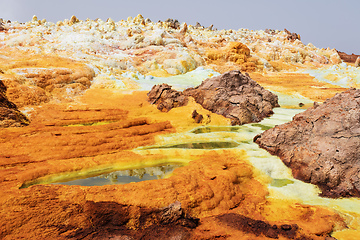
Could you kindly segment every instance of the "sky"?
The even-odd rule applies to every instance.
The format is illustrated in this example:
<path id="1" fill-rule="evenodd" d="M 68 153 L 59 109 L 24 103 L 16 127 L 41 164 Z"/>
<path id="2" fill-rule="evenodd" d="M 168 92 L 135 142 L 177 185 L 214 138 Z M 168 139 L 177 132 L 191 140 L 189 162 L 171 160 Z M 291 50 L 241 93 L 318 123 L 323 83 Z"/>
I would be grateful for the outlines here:
<path id="1" fill-rule="evenodd" d="M 360 5 L 360 0 L 245 0 L 215 0 L 167 0 L 128 0 L 124 1 L 118 0 L 0 0 L 0 18 L 13 21 L 23 22 L 30 21 L 33 15 L 51 22 L 68 19 L 73 15 L 82 20 L 99 18 L 105 20 L 109 17 L 116 21 L 140 14 L 153 21 L 164 20 L 171 18 L 193 25 L 197 22 L 206 27 L 213 25 L 218 29 L 233 29 L 246 28 L 252 30 L 276 29 L 281 31 L 285 28 L 292 32 L 300 34 L 302 42 L 306 44 L 311 43 L 320 48 L 333 48 L 348 53 L 360 54 L 360 23 L 359 19 Z"/>

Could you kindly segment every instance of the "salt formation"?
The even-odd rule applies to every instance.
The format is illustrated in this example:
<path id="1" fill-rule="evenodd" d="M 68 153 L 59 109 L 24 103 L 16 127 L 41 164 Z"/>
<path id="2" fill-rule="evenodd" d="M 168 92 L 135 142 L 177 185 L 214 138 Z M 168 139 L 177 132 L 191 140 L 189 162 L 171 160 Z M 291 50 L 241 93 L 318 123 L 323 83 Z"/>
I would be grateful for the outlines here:
<path id="1" fill-rule="evenodd" d="M 304 73 L 308 73 L 310 75 L 323 82 L 330 83 L 330 84 L 346 88 L 352 87 L 359 88 L 360 86 L 360 74 L 359 69 L 351 65 L 347 64 L 343 62 L 343 63 L 335 65 L 323 67 L 324 68 L 314 69 L 310 69 L 304 70 Z"/>
<path id="2" fill-rule="evenodd" d="M 97 73 L 97 80 L 101 81 L 100 87 L 117 82 L 114 86 L 121 88 L 129 88 L 130 82 L 137 82 L 139 76 L 145 76 L 164 77 L 174 75 L 183 74 L 202 66 L 208 66 L 220 72 L 236 69 L 241 69 L 247 71 L 280 71 L 279 62 L 286 64 L 319 63 L 318 64 L 337 63 L 342 62 L 336 50 L 324 49 L 318 49 L 311 44 L 305 45 L 300 41 L 296 34 L 278 30 L 254 31 L 246 29 L 232 30 L 214 30 L 210 28 L 198 27 L 177 22 L 170 19 L 164 22 L 153 22 L 138 15 L 137 17 L 115 22 L 111 19 L 104 21 L 100 19 L 92 20 L 79 20 L 74 16 L 69 20 L 60 21 L 55 24 L 44 20 L 38 20 L 35 15 L 31 22 L 23 24 L 17 22 L 3 23 L 4 31 L 0 32 L 0 38 L 3 43 L 3 47 L 31 53 L 46 54 L 55 54 L 85 62 L 91 66 Z M 124 71 L 133 72 L 135 77 L 124 76 Z M 225 60 L 222 68 L 215 63 Z M 223 53 L 219 53 L 217 49 L 223 49 Z"/>

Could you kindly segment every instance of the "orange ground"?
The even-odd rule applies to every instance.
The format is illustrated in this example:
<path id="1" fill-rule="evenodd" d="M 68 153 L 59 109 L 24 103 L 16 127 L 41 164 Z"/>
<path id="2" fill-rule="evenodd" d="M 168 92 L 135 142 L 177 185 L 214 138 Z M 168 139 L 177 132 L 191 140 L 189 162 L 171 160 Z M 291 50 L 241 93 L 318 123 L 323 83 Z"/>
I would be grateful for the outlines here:
<path id="1" fill-rule="evenodd" d="M 84 95 L 81 103 L 68 105 L 60 104 L 49 104 L 38 107 L 32 112 L 30 126 L 23 128 L 11 128 L 1 130 L 0 148 L 4 150 L 0 160 L 1 192 L 0 202 L 1 232 L 1 238 L 8 239 L 20 238 L 25 236 L 29 239 L 42 238 L 61 238 L 61 231 L 56 226 L 71 224 L 80 228 L 87 222 L 78 214 L 76 209 L 87 201 L 110 201 L 121 204 L 157 208 L 166 206 L 177 200 L 181 202 L 185 211 L 201 219 L 201 226 L 193 231 L 197 239 L 225 236 L 230 239 L 267 239 L 263 236 L 256 236 L 228 226 L 219 222 L 214 216 L 231 212 L 276 224 L 296 224 L 300 227 L 299 234 L 317 239 L 323 239 L 336 227 L 343 227 L 342 219 L 335 212 L 319 207 L 308 207 L 289 201 L 266 201 L 267 190 L 261 182 L 263 180 L 247 161 L 244 152 L 238 151 L 207 152 L 187 155 L 188 161 L 193 160 L 189 165 L 175 170 L 173 176 L 167 179 L 130 184 L 93 187 L 50 185 L 38 185 L 23 189 L 18 189 L 22 184 L 39 178 L 75 170 L 94 169 L 114 163 L 130 167 L 155 164 L 168 161 L 167 156 L 155 155 L 140 155 L 127 150 L 142 145 L 154 144 L 154 136 L 175 131 L 171 124 L 182 130 L 193 120 L 183 112 L 191 112 L 196 105 L 190 105 L 172 113 L 160 113 L 146 102 L 145 92 L 138 92 L 131 95 L 121 95 L 104 90 L 93 90 Z M 70 124 L 89 123 L 102 121 L 113 122 L 105 125 L 82 126 L 64 126 Z M 126 225 L 134 229 L 138 228 L 136 217 Z M 144 114 L 149 118 L 137 118 Z M 172 119 L 169 124 L 166 118 Z"/>
<path id="2" fill-rule="evenodd" d="M 89 224 L 82 213 L 84 205 L 87 201 L 98 202 L 108 201 L 131 206 L 158 208 L 164 207 L 178 200 L 186 212 L 201 218 L 201 225 L 194 230 L 195 239 L 269 239 L 262 235 L 257 236 L 232 227 L 218 220 L 217 215 L 229 213 L 241 214 L 255 220 L 262 220 L 272 224 L 297 224 L 300 230 L 297 234 L 314 239 L 325 239 L 333 230 L 344 229 L 345 225 L 338 214 L 326 208 L 302 205 L 293 201 L 267 200 L 266 178 L 248 163 L 246 154 L 240 150 L 224 151 L 190 151 L 185 155 L 176 156 L 183 162 L 191 162 L 186 166 L 176 169 L 171 177 L 166 179 L 119 185 L 85 187 L 81 186 L 47 185 L 37 185 L 27 188 L 19 189 L 24 183 L 74 171 L 88 172 L 115 164 L 122 169 L 149 166 L 173 161 L 172 157 L 159 153 L 141 155 L 130 150 L 140 146 L 156 144 L 156 136 L 175 132 L 184 132 L 201 125 L 196 123 L 191 116 L 194 109 L 208 118 L 207 124 L 216 125 L 229 125 L 229 120 L 207 111 L 190 99 L 188 106 L 173 109 L 167 113 L 161 112 L 147 102 L 146 92 L 136 92 L 128 94 L 117 91 L 101 89 L 88 89 L 83 96 L 74 99 L 69 103 L 49 101 L 58 92 L 59 97 L 64 93 L 60 90 L 53 92 L 43 88 L 43 99 L 33 99 L 41 95 L 30 96 L 27 88 L 20 100 L 15 93 L 13 96 L 19 103 L 32 108 L 29 112 L 31 123 L 28 127 L 0 129 L 0 191 L 4 194 L 0 194 L 0 239 L 64 239 L 67 232 L 62 232 L 63 226 L 73 226 L 75 230 Z M 266 88 L 290 94 L 296 91 L 319 101 L 341 90 L 319 83 L 304 74 L 277 74 L 263 76 L 253 73 L 252 77 Z M 15 61 L 11 63 L 0 60 L 0 69 L 7 70 L 25 67 L 68 68 L 74 71 L 67 77 L 77 79 L 82 74 L 91 74 L 84 65 L 71 60 L 50 56 L 43 57 L 37 55 L 21 59 L 19 53 L 8 53 Z M 18 89 L 28 84 L 19 79 L 14 79 L 9 70 L 6 74 L 11 96 L 11 88 Z M 127 223 L 127 228 L 136 229 L 140 227 L 135 212 L 130 212 L 132 220 Z M 48 81 L 52 79 L 41 75 Z M 288 239 L 280 235 L 280 239 Z"/>

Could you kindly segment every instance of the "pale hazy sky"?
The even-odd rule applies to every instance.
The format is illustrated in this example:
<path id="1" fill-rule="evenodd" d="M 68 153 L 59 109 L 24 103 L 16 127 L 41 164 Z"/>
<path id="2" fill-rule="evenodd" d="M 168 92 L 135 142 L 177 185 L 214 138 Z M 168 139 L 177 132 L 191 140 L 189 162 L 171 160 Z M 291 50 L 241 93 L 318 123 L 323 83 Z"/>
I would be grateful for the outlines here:
<path id="1" fill-rule="evenodd" d="M 330 47 L 349 53 L 360 54 L 360 0 L 249 0 L 245 1 L 237 0 L 173 0 L 169 1 L 157 0 L 129 0 L 125 1 L 113 0 L 0 0 L 0 18 L 23 22 L 30 21 L 33 15 L 37 15 L 39 19 L 46 19 L 51 22 L 68 19 L 73 15 L 82 20 L 99 18 L 105 20 L 110 17 L 117 22 L 130 16 L 134 17 L 139 13 L 153 21 L 164 20 L 171 18 L 194 25 L 198 22 L 207 27 L 213 24 L 216 29 L 232 29 L 247 28 L 251 30 L 265 30 L 266 28 L 282 30 L 286 27 L 289 31 L 299 33 L 304 44 L 312 43 L 317 47 L 323 48 Z"/>

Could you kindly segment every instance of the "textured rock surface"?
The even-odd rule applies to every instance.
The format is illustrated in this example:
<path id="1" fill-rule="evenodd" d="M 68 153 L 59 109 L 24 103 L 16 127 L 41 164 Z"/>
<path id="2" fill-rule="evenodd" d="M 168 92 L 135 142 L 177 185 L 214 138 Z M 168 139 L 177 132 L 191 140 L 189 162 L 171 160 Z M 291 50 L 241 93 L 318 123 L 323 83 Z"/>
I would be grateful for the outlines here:
<path id="1" fill-rule="evenodd" d="M 292 33 L 286 29 L 284 29 L 284 32 L 288 35 L 287 38 L 288 40 L 293 41 L 297 40 L 301 40 L 301 39 L 300 35 L 296 33 Z"/>
<path id="2" fill-rule="evenodd" d="M 197 103 L 201 104 L 206 109 L 226 117 L 232 119 L 232 125 L 241 125 L 246 123 L 257 122 L 261 121 L 264 118 L 269 116 L 273 113 L 272 108 L 279 107 L 277 96 L 259 85 L 247 75 L 243 75 L 240 71 L 234 70 L 213 78 L 207 79 L 200 85 L 198 87 L 186 89 L 184 92 L 185 95 L 193 97 Z"/>
<path id="3" fill-rule="evenodd" d="M 229 62 L 235 63 L 236 68 L 241 69 L 244 71 L 254 71 L 256 68 L 256 62 L 251 57 L 250 53 L 250 49 L 245 45 L 239 42 L 229 42 L 226 46 L 221 48 L 219 47 L 215 49 L 213 48 L 209 49 L 206 53 L 206 57 L 208 58 L 207 64 L 223 65 Z"/>
<path id="4" fill-rule="evenodd" d="M 203 115 L 199 114 L 195 109 L 192 114 L 192 118 L 194 119 L 196 123 L 201 123 L 204 118 Z"/>
<path id="5" fill-rule="evenodd" d="M 18 127 L 25 126 L 29 124 L 29 121 L 25 115 L 18 110 L 16 105 L 14 103 L 10 102 L 6 96 L 6 92 L 7 88 L 6 87 L 0 79 L 0 127 Z"/>
<path id="6" fill-rule="evenodd" d="M 332 98 L 326 101 L 321 105 L 314 103 L 313 107 L 295 116 L 291 122 L 276 127 L 272 129 L 268 130 L 254 138 L 255 142 L 272 154 L 279 156 L 287 166 L 289 166 L 292 170 L 294 177 L 317 185 L 321 188 L 323 196 L 334 197 L 345 197 L 360 196 L 360 120 L 360 89 L 350 89 L 345 92 L 336 95 Z"/>
<path id="7" fill-rule="evenodd" d="M 311 238 L 305 236 L 301 236 L 301 235 L 297 233 L 299 228 L 296 224 L 292 225 L 286 224 L 279 226 L 270 224 L 266 222 L 260 220 L 256 220 L 237 214 L 230 213 L 232 214 L 227 214 L 221 215 L 217 217 L 220 221 L 234 228 L 242 230 L 242 231 L 252 233 L 257 236 L 264 236 L 268 238 L 278 239 L 281 235 L 289 239 L 296 239 L 294 238 L 306 240 Z"/>
<path id="8" fill-rule="evenodd" d="M 149 93 L 148 92 L 149 102 L 152 104 L 156 104 L 158 109 L 161 111 L 167 112 L 171 110 L 172 108 L 179 107 L 186 105 L 188 102 L 188 98 L 181 93 L 173 89 L 167 84 L 162 84 L 160 85 L 154 85 Z"/>
<path id="9" fill-rule="evenodd" d="M 2 133 L 0 139 L 1 150 L 0 161 L 0 166 L 5 166 L 8 164 L 16 165 L 26 162 L 38 162 L 54 160 L 60 160 L 97 155 L 100 154 L 107 154 L 126 149 L 131 149 L 143 145 L 150 144 L 154 144 L 153 136 L 163 132 L 172 132 L 169 122 L 150 123 L 146 118 L 129 119 L 126 111 L 119 109 L 103 109 L 99 108 L 89 109 L 68 109 L 64 107 L 49 105 L 43 107 L 36 113 L 42 116 L 33 119 L 32 124 L 21 132 L 10 129 L 5 129 Z"/>
<path id="10" fill-rule="evenodd" d="M 16 104 L 20 108 L 32 105 L 39 105 L 53 100 L 70 102 L 73 101 L 74 96 L 81 95 L 85 90 L 89 88 L 95 74 L 91 68 L 80 62 L 66 58 L 46 55 L 42 56 L 19 51 L 13 54 L 3 51 L 7 58 L 0 59 L 0 67 L 3 71 L 1 77 L 4 83 L 7 87 L 7 95 L 8 99 Z"/>
<path id="11" fill-rule="evenodd" d="M 360 58 L 360 55 L 357 55 L 353 53 L 351 55 L 349 54 L 344 53 L 346 52 L 337 51 L 340 57 L 343 61 L 351 63 L 355 63 L 356 60 L 359 56 Z"/>

